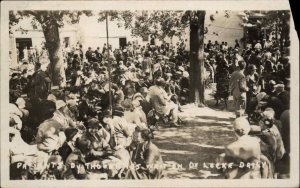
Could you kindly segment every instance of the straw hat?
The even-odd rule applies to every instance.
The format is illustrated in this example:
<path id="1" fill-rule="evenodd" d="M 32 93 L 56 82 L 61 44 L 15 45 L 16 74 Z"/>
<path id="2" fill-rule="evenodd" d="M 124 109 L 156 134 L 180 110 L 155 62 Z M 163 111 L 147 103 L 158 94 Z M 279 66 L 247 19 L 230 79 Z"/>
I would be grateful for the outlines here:
<path id="1" fill-rule="evenodd" d="M 250 131 L 250 125 L 248 121 L 245 117 L 240 117 L 236 119 L 235 120 L 233 123 L 233 127 L 235 131 L 243 134 L 244 135 L 248 135 L 248 134 Z"/>
<path id="2" fill-rule="evenodd" d="M 63 100 L 57 100 L 56 103 L 56 109 L 59 109 L 67 105 L 66 104 Z"/>
<path id="3" fill-rule="evenodd" d="M 188 78 L 189 77 L 189 73 L 186 71 L 183 72 L 183 77 Z"/>
<path id="4" fill-rule="evenodd" d="M 21 109 L 25 108 L 25 104 L 26 104 L 25 100 L 22 98 L 18 98 L 16 102 L 16 103 L 20 109 Z"/>

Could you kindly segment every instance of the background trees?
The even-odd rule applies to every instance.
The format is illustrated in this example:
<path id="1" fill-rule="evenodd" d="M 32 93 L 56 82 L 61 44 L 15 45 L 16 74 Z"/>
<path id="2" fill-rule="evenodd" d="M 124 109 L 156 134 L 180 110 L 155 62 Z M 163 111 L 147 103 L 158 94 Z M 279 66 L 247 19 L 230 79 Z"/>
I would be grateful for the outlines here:
<path id="1" fill-rule="evenodd" d="M 157 38 L 163 40 L 166 36 L 171 38 L 175 36 L 180 37 L 185 34 L 190 34 L 190 61 L 191 69 L 190 73 L 191 85 L 191 92 L 190 102 L 194 102 L 200 105 L 204 104 L 204 79 L 203 50 L 204 28 L 205 11 L 123 11 L 100 11 L 96 13 L 91 11 L 41 11 L 37 10 L 31 11 L 24 10 L 15 12 L 10 11 L 10 27 L 19 22 L 19 20 L 28 17 L 33 17 L 32 25 L 40 24 L 46 41 L 45 46 L 49 53 L 50 63 L 49 72 L 53 85 L 57 85 L 64 86 L 65 82 L 65 75 L 63 67 L 63 61 L 61 45 L 59 32 L 59 28 L 64 27 L 64 21 L 74 24 L 79 22 L 80 16 L 84 14 L 90 16 L 94 14 L 98 15 L 98 21 L 100 22 L 106 20 L 106 14 L 108 14 L 110 20 L 119 21 L 119 27 L 125 27 L 125 29 L 130 29 L 133 35 L 142 37 L 150 35 L 153 35 Z M 187 28 L 189 28 L 189 33 L 185 33 Z"/>
<path id="2" fill-rule="evenodd" d="M 204 66 L 204 39 L 205 29 L 204 25 L 205 15 L 206 11 L 137 11 L 133 12 L 129 11 L 108 11 L 108 15 L 110 16 L 110 20 L 115 20 L 120 21 L 119 26 L 123 26 L 127 29 L 131 29 L 132 35 L 142 37 L 152 35 L 161 40 L 163 40 L 167 37 L 171 38 L 175 36 L 180 38 L 187 33 L 190 37 L 190 51 L 189 55 L 190 67 L 190 102 L 193 102 L 200 106 L 205 104 L 204 92 L 205 90 L 204 79 L 205 79 L 204 75 L 205 71 Z M 101 12 L 99 15 L 99 21 L 104 21 L 105 19 L 106 12 Z M 188 33 L 185 32 L 189 29 Z"/>
<path id="3" fill-rule="evenodd" d="M 23 11 L 19 11 L 15 12 L 11 11 L 9 12 L 10 22 L 9 21 L 10 27 L 14 25 L 19 22 L 19 20 L 27 17 L 33 17 L 33 21 L 31 23 L 33 26 L 39 24 L 41 27 L 46 41 L 45 46 L 49 53 L 50 64 L 49 65 L 49 72 L 51 80 L 53 85 L 64 86 L 66 81 L 64 68 L 63 63 L 63 56 L 62 52 L 60 39 L 59 28 L 64 27 L 64 20 L 71 24 L 78 23 L 81 15 L 84 14 L 89 16 L 93 15 L 91 11 L 64 11 L 66 10 L 58 11 L 52 11 L 46 10 L 48 11 L 32 10 L 28 11 L 27 9 Z"/>

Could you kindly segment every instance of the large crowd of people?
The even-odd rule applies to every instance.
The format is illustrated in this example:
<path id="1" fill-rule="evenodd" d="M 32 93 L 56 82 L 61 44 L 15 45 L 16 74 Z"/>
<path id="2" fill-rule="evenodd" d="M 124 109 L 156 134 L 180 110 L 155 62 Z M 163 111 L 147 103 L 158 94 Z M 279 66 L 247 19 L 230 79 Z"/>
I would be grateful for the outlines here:
<path id="1" fill-rule="evenodd" d="M 172 127 L 181 127 L 181 122 L 178 114 L 181 110 L 181 106 L 189 102 L 189 53 L 185 48 L 184 41 L 173 46 L 166 43 L 159 45 L 153 43 L 143 46 L 129 42 L 125 47 L 113 50 L 112 46 L 104 44 L 102 48 L 98 47 L 94 49 L 90 48 L 84 53 L 82 45 L 72 48 L 64 48 L 64 57 L 66 80 L 65 87 L 52 87 L 50 78 L 44 67 L 50 62 L 30 61 L 23 61 L 20 71 L 11 74 L 9 95 L 10 104 L 9 108 L 10 120 L 9 132 L 10 144 L 10 179 L 158 179 L 163 177 L 164 164 L 159 149 L 152 141 L 157 121 L 162 121 Z M 217 102 L 222 99 L 226 102 L 229 96 L 233 96 L 237 118 L 233 124 L 239 140 L 226 147 L 226 157 L 247 161 L 251 159 L 269 161 L 270 167 L 267 175 L 261 173 L 258 178 L 274 178 L 275 171 L 272 167 L 289 153 L 289 59 L 279 52 L 277 43 L 270 41 L 262 43 L 254 42 L 253 48 L 250 44 L 243 51 L 237 40 L 234 47 L 229 47 L 226 42 L 212 44 L 210 40 L 205 46 L 205 67 L 208 73 L 206 80 L 217 83 L 215 97 Z M 253 147 L 257 146 L 249 135 L 257 132 L 261 135 L 265 147 L 258 153 L 264 153 L 260 157 L 254 156 Z M 246 150 L 247 154 L 234 152 L 242 147 Z M 253 143 L 251 147 L 246 148 L 245 143 Z M 34 71 L 29 71 L 29 66 L 34 67 Z M 227 171 L 227 178 L 238 178 L 230 176 Z M 250 126 L 251 122 L 260 126 Z M 244 122 L 244 116 L 249 118 Z"/>
<path id="2" fill-rule="evenodd" d="M 227 169 L 225 173 L 227 178 L 287 178 L 289 174 L 290 131 L 289 117 L 290 101 L 290 73 L 289 50 L 289 43 L 287 40 L 281 50 L 277 39 L 273 38 L 266 41 L 253 41 L 253 44 L 248 43 L 243 51 L 239 50 L 239 45 L 236 40 L 235 48 L 228 47 L 223 41 L 220 46 L 217 40 L 214 45 L 209 41 L 205 48 L 208 54 L 207 61 L 210 61 L 212 71 L 215 71 L 216 89 L 215 97 L 217 106 L 219 100 L 223 99 L 227 109 L 227 101 L 229 96 L 233 97 L 234 109 L 237 119 L 233 122 L 234 129 L 238 139 L 226 147 L 225 152 L 222 156 L 220 161 L 229 163 L 233 161 L 237 164 L 240 162 L 252 164 L 258 162 L 267 165 L 255 167 L 251 166 L 250 170 L 237 166 L 232 169 Z"/>

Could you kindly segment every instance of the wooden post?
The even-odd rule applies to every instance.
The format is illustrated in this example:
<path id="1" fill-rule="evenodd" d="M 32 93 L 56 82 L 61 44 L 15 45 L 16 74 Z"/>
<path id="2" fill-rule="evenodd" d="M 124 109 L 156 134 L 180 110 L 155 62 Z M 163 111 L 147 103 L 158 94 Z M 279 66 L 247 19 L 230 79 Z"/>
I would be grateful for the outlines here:
<path id="1" fill-rule="evenodd" d="M 112 101 L 111 86 L 111 62 L 109 61 L 110 55 L 109 44 L 109 40 L 108 25 L 108 12 L 106 12 L 106 30 L 107 46 L 107 50 L 108 50 L 107 54 L 108 58 L 107 56 L 108 64 L 108 70 L 109 84 L 108 82 L 109 86 L 109 109 L 111 113 L 111 117 L 112 115 L 112 109 L 113 111 L 112 105 Z"/>

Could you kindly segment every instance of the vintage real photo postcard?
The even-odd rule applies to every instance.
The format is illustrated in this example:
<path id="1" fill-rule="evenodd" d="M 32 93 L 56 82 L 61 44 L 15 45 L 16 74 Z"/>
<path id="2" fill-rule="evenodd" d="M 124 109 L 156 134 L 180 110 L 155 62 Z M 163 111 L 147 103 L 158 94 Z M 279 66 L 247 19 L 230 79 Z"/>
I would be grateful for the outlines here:
<path id="1" fill-rule="evenodd" d="M 299 42 L 289 2 L 285 0 L 220 1 L 3 1 L 1 5 L 1 187 L 288 187 L 299 187 Z"/>

